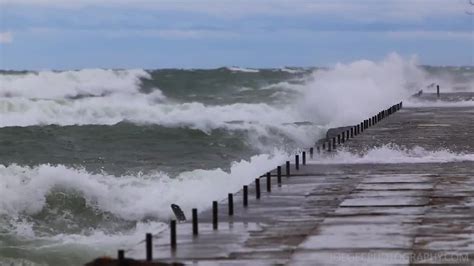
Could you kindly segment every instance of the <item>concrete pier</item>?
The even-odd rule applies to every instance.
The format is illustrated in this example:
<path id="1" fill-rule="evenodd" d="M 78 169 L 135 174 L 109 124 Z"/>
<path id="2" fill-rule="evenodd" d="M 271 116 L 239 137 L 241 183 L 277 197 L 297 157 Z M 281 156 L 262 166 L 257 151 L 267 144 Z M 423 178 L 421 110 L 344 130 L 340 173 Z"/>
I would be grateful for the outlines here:
<path id="1" fill-rule="evenodd" d="M 199 235 L 194 237 L 191 221 L 177 224 L 177 248 L 171 250 L 169 230 L 153 237 L 153 253 L 155 262 L 176 262 L 201 265 L 276 265 L 383 265 L 440 264 L 473 265 L 474 258 L 474 106 L 449 107 L 406 107 L 384 118 L 337 147 L 336 151 L 316 153 L 296 170 L 292 161 L 290 177 L 282 176 L 282 185 L 278 187 L 276 169 L 271 174 L 273 179 L 271 192 L 262 189 L 260 199 L 256 199 L 254 183 L 248 186 L 248 207 L 243 206 L 242 191 L 233 195 L 234 204 L 233 215 L 229 217 L 227 200 L 218 203 L 219 220 L 218 230 L 213 230 L 211 203 L 208 210 L 199 213 Z M 452 159 L 442 156 L 430 162 L 419 162 L 413 161 L 376 163 L 372 162 L 348 163 L 330 160 L 326 157 L 337 156 L 338 150 L 343 149 L 357 154 L 383 145 L 395 145 L 404 149 L 422 150 L 426 152 L 447 149 L 453 154 L 467 155 Z M 474 93 L 452 94 L 442 93 L 439 100 L 449 101 L 460 98 L 473 99 Z M 145 245 L 126 252 L 125 256 L 139 260 L 145 259 Z M 261 186 L 266 188 L 266 178 L 260 178 Z M 426 94 L 428 102 L 437 96 Z"/>

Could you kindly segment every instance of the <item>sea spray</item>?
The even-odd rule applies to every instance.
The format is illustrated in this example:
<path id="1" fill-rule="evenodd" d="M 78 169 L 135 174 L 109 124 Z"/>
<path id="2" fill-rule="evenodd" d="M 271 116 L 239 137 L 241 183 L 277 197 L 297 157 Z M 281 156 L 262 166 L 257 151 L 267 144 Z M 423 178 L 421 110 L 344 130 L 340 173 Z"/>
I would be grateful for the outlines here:
<path id="1" fill-rule="evenodd" d="M 361 118 L 370 116 L 407 97 L 425 83 L 425 72 L 418 67 L 415 59 L 406 60 L 395 54 L 391 54 L 385 60 L 378 62 L 362 60 L 347 64 L 338 64 L 332 69 L 315 71 L 312 75 L 312 80 L 303 85 L 297 87 L 301 93 L 301 97 L 296 106 L 300 117 L 324 124 L 328 124 L 332 127 L 350 125 L 358 122 Z"/>

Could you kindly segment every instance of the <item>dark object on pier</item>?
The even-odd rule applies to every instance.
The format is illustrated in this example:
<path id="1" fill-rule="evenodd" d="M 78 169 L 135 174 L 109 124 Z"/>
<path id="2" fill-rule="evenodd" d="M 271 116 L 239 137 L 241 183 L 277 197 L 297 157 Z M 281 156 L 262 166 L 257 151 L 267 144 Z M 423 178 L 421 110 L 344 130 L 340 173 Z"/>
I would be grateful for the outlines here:
<path id="1" fill-rule="evenodd" d="M 171 209 L 172 209 L 174 214 L 176 218 L 179 222 L 186 221 L 186 218 L 183 211 L 182 210 L 179 206 L 175 204 L 171 204 Z"/>
<path id="2" fill-rule="evenodd" d="M 441 86 L 437 85 L 437 96 L 439 99 L 440 95 L 440 87 Z"/>

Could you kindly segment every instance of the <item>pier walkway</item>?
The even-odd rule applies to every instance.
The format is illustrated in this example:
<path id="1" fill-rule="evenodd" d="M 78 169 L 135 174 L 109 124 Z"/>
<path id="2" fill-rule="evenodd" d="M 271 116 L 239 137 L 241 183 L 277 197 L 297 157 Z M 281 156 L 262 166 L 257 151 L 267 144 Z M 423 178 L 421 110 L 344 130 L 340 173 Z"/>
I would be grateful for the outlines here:
<path id="1" fill-rule="evenodd" d="M 214 230 L 212 220 L 212 209 L 199 213 L 199 235 L 193 236 L 192 222 L 178 223 L 177 228 L 177 243 L 175 249 L 170 248 L 170 232 L 166 231 L 154 237 L 152 249 L 154 262 L 176 262 L 198 265 L 365 265 L 457 264 L 472 265 L 474 261 L 474 106 L 450 104 L 439 107 L 414 107 L 406 106 L 336 147 L 359 154 L 375 147 L 391 145 L 398 149 L 428 154 L 425 161 L 407 161 L 394 158 L 394 162 L 362 160 L 356 163 L 344 160 L 336 151 L 318 153 L 316 148 L 312 159 L 307 152 L 306 164 L 295 170 L 295 164 L 291 162 L 290 177 L 286 177 L 284 165 L 281 186 L 277 184 L 276 170 L 271 173 L 271 192 L 267 191 L 266 177 L 260 178 L 261 198 L 256 200 L 255 183 L 248 186 L 248 206 L 244 208 L 242 191 L 233 195 L 233 216 L 228 216 L 228 201 L 218 203 L 218 228 Z M 440 99 L 446 101 L 462 98 L 468 100 L 474 99 L 474 93 L 443 94 Z M 146 257 L 144 245 L 126 253 L 126 257 L 142 260 Z M 438 156 L 429 157 L 430 151 L 436 151 Z M 429 94 L 426 101 L 436 100 Z M 337 156 L 331 161 L 326 157 Z"/>

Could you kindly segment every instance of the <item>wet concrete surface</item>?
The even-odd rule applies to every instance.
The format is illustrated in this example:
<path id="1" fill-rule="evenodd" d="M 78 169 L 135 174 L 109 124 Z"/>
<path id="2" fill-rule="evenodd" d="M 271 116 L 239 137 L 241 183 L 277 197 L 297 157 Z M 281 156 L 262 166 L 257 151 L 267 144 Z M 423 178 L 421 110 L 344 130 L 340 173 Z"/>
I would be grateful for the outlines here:
<path id="1" fill-rule="evenodd" d="M 212 228 L 212 212 L 208 210 L 200 213 L 199 235 L 194 237 L 190 222 L 178 223 L 177 250 L 170 249 L 169 230 L 154 237 L 153 250 L 155 261 L 205 265 L 370 265 L 459 264 L 470 265 L 474 264 L 474 160 L 460 158 L 436 162 L 370 163 L 321 163 L 319 158 L 334 156 L 338 151 L 316 154 L 297 170 L 292 166 L 290 177 L 283 176 L 281 187 L 276 183 L 276 171 L 272 171 L 272 191 L 267 193 L 265 178 L 261 178 L 261 199 L 255 199 L 255 185 L 249 184 L 249 201 L 247 207 L 243 207 L 242 191 L 234 195 L 234 216 L 227 215 L 227 200 L 219 203 L 219 225 L 217 231 Z M 337 148 L 358 153 L 389 144 L 401 148 L 412 149 L 418 147 L 430 151 L 445 149 L 452 153 L 474 155 L 474 107 L 418 107 L 403 109 L 381 121 Z M 144 246 L 127 251 L 127 257 L 138 259 L 146 258 Z M 474 93 L 442 94 L 446 100 L 464 98 L 473 99 Z"/>

